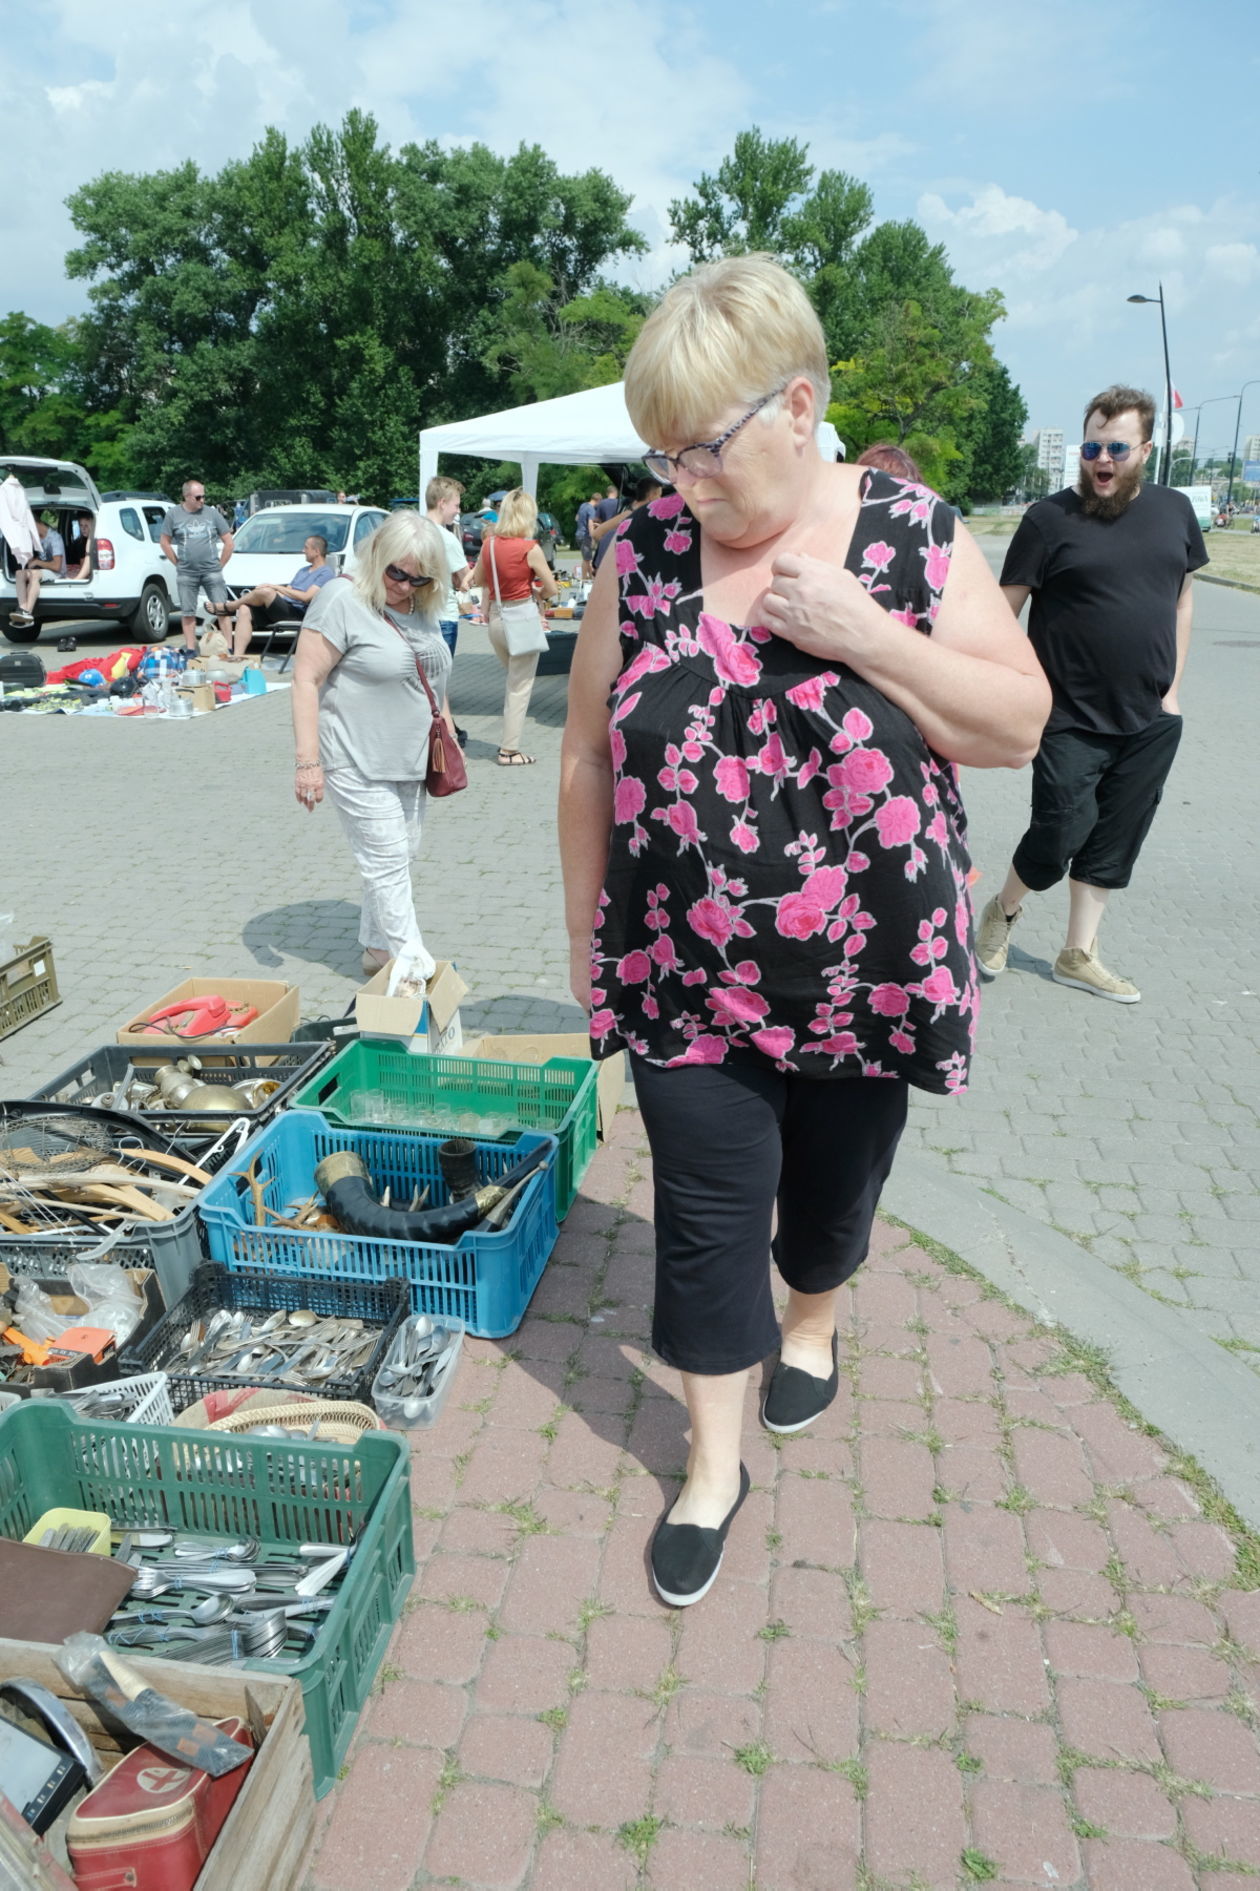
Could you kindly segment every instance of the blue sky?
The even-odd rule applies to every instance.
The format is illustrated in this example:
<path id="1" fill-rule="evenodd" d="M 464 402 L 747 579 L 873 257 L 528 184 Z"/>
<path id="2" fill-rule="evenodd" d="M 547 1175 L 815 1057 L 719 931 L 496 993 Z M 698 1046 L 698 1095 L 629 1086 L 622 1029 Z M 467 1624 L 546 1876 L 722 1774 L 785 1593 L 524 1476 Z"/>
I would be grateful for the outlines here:
<path id="1" fill-rule="evenodd" d="M 429 0 L 378 0 L 350 8 L 329 0 L 224 0 L 212 8 L 175 8 L 145 0 L 36 0 L 10 22 L 0 83 L 6 178 L 0 233 L 8 263 L 0 304 L 55 322 L 83 306 L 84 286 L 65 282 L 61 261 L 74 236 L 60 200 L 77 183 L 107 169 L 149 171 L 194 158 L 207 170 L 247 151 L 270 122 L 296 140 L 355 105 L 373 111 L 390 139 L 482 140 L 503 151 L 536 140 L 567 170 L 600 164 L 630 191 L 651 252 L 621 273 L 651 287 L 682 260 L 669 244 L 668 205 L 704 169 L 714 170 L 744 126 L 807 140 L 817 165 L 847 168 L 871 184 L 878 218 L 916 217 L 946 247 L 961 281 L 1003 290 L 1009 313 L 994 341 L 1026 395 L 1032 425 L 1060 425 L 1075 439 L 1084 398 L 1112 379 L 1157 386 L 1162 375 L 1157 310 L 1126 305 L 1126 294 L 1166 288 L 1174 377 L 1189 408 L 1260 376 L 1260 153 L 1255 136 L 1260 85 L 1260 15 L 1253 0 L 1194 7 L 1181 0 L 1063 0 L 1038 8 L 1007 0 L 809 0 L 789 7 L 750 0 L 513 1 L 469 0 L 439 8 Z M 1203 410 L 1200 450 L 1229 448 L 1235 410 L 1223 399 Z M 1260 432 L 1260 384 L 1248 392 L 1243 433 Z"/>

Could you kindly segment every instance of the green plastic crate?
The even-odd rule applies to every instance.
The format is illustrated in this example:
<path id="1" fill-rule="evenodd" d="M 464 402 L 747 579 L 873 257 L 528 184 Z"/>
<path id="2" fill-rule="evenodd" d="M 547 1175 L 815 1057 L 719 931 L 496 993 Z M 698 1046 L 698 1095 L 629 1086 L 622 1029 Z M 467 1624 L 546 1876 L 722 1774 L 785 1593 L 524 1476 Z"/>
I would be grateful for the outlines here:
<path id="1" fill-rule="evenodd" d="M 59 1401 L 31 1400 L 0 1414 L 0 1535 L 19 1541 L 46 1509 L 63 1506 L 107 1512 L 116 1527 L 163 1527 L 215 1536 L 254 1535 L 269 1549 L 309 1542 L 357 1545 L 312 1650 L 302 1657 L 245 1662 L 245 1666 L 296 1678 L 302 1684 L 317 1796 L 333 1785 L 415 1573 L 407 1442 L 394 1432 L 365 1433 L 352 1447 L 82 1419 Z"/>
<path id="2" fill-rule="evenodd" d="M 351 1044 L 291 1098 L 289 1107 L 318 1110 L 332 1123 L 345 1128 L 432 1132 L 432 1119 L 466 1113 L 510 1116 L 519 1129 L 544 1131 L 558 1138 L 559 1148 L 554 1168 L 557 1220 L 566 1216 L 597 1147 L 597 1066 L 589 1060 L 554 1058 L 543 1064 L 522 1064 L 449 1056 L 413 1055 L 393 1041 L 364 1038 Z M 382 1092 L 396 1112 L 387 1124 L 370 1123 L 361 1112 L 355 1098 L 368 1091 Z M 489 1140 L 470 1128 L 466 1133 L 478 1140 Z"/>

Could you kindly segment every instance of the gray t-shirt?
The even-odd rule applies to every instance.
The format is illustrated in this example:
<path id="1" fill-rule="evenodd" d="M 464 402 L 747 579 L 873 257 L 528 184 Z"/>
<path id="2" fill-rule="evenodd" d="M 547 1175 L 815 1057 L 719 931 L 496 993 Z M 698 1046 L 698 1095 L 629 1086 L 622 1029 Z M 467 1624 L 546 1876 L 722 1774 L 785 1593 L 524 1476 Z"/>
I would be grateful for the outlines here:
<path id="1" fill-rule="evenodd" d="M 452 660 L 435 618 L 389 612 L 388 619 L 368 606 L 348 580 L 327 584 L 309 607 L 304 620 L 343 654 L 320 690 L 320 762 L 327 771 L 350 766 L 370 780 L 419 780 L 427 771 L 431 708 L 415 666 L 419 657 L 439 708 L 444 701 Z"/>
<path id="2" fill-rule="evenodd" d="M 169 537 L 174 545 L 179 567 L 190 572 L 213 572 L 219 568 L 218 541 L 227 536 L 231 529 L 218 508 L 204 506 L 195 513 L 180 505 L 170 508 L 164 518 L 161 535 Z"/>

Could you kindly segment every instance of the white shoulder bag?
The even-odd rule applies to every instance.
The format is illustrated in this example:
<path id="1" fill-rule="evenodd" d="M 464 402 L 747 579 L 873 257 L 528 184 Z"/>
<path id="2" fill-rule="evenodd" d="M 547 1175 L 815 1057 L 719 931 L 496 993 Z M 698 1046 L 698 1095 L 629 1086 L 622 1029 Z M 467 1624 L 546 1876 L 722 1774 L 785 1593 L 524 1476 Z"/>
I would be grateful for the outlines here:
<path id="1" fill-rule="evenodd" d="M 492 536 L 488 541 L 490 566 L 496 603 L 502 623 L 509 654 L 513 656 L 544 652 L 548 647 L 547 633 L 537 605 L 532 598 L 504 603 L 501 597 L 495 554 L 495 542 Z"/>

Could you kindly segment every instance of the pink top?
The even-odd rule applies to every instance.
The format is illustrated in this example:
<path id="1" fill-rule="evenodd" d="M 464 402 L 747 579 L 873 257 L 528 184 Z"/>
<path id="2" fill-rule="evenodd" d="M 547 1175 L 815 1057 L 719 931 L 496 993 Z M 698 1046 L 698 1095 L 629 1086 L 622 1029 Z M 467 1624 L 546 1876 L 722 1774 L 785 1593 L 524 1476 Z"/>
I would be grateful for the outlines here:
<path id="1" fill-rule="evenodd" d="M 485 539 L 483 547 L 489 599 L 494 602 L 495 592 L 494 573 L 497 577 L 500 597 L 504 603 L 524 601 L 530 597 L 533 574 L 528 563 L 528 554 L 538 541 L 531 538 L 490 536 Z"/>

